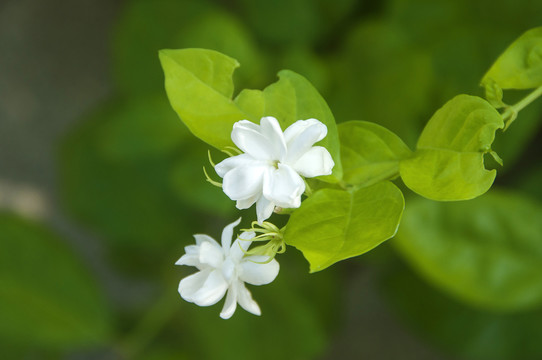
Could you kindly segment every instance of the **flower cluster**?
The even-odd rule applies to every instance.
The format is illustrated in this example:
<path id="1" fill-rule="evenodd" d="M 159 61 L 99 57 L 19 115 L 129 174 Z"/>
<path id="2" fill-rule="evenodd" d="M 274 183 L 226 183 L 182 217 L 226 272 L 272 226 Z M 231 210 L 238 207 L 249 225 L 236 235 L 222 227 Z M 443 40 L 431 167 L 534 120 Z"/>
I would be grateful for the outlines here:
<path id="1" fill-rule="evenodd" d="M 276 207 L 287 208 L 298 208 L 301 204 L 301 197 L 306 187 L 304 179 L 331 174 L 335 162 L 326 148 L 313 145 L 327 136 L 327 127 L 317 119 L 299 120 L 291 125 L 283 132 L 276 117 L 263 117 L 258 125 L 246 120 L 235 123 L 231 135 L 233 142 L 243 152 L 236 156 L 232 156 L 215 165 L 215 171 L 223 180 L 222 186 L 225 193 L 229 198 L 235 201 L 237 209 L 247 209 L 256 203 L 257 222 L 260 227 L 245 230 L 232 242 L 234 228 L 240 223 L 240 219 L 224 228 L 221 240 L 221 245 L 208 235 L 194 234 L 196 244 L 185 247 L 185 254 L 175 264 L 180 265 L 195 266 L 199 271 L 181 280 L 179 286 L 179 293 L 183 299 L 201 306 L 209 306 L 215 304 L 226 295 L 225 303 L 220 316 L 226 320 L 232 316 L 238 304 L 247 311 L 260 316 L 261 310 L 244 284 L 263 285 L 272 282 L 279 273 L 279 264 L 274 258 L 275 254 L 283 252 L 285 247 L 280 230 L 275 226 L 263 221 L 270 217 Z M 248 250 L 253 241 L 267 241 L 267 244 Z"/>

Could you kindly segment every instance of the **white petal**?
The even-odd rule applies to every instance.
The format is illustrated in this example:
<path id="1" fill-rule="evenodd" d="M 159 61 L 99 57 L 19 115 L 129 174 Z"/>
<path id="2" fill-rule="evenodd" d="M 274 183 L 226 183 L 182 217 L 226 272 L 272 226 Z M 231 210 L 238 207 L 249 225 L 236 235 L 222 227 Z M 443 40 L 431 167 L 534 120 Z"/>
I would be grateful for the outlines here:
<path id="1" fill-rule="evenodd" d="M 236 281 L 233 286 L 229 288 L 229 289 L 227 293 L 225 302 L 222 310 L 219 316 L 223 319 L 229 319 L 234 313 L 236 309 L 237 305 L 237 286 Z"/>
<path id="2" fill-rule="evenodd" d="M 205 281 L 203 285 L 197 292 L 192 295 L 192 301 L 196 304 L 200 306 L 208 306 L 212 305 L 216 303 L 223 297 L 225 293 L 228 288 L 228 284 L 225 279 L 224 279 L 220 270 L 213 270 L 209 275 Z"/>
<path id="3" fill-rule="evenodd" d="M 216 245 L 210 242 L 203 242 L 200 247 L 199 258 L 199 262 L 210 266 L 214 268 L 217 268 L 221 266 L 224 260 L 224 253 L 222 247 Z"/>
<path id="4" fill-rule="evenodd" d="M 320 135 L 316 141 L 322 140 L 327 134 L 327 126 L 318 120 L 313 118 L 305 120 L 299 120 L 294 123 L 287 128 L 284 132 L 284 137 L 287 143 L 287 144 L 291 143 L 294 139 L 311 127 L 315 127 L 320 128 Z"/>
<path id="5" fill-rule="evenodd" d="M 276 118 L 269 116 L 267 117 L 263 117 L 260 121 L 260 130 L 263 136 L 268 139 L 272 147 L 272 159 L 277 160 L 283 159 L 286 152 L 286 144 L 282 130 L 278 121 Z"/>
<path id="6" fill-rule="evenodd" d="M 199 271 L 181 280 L 179 284 L 178 291 L 181 297 L 185 300 L 189 302 L 194 302 L 193 299 L 194 294 L 203 287 L 204 284 L 213 269 L 207 269 L 202 271 Z"/>
<path id="7" fill-rule="evenodd" d="M 267 256 L 250 256 L 243 259 L 241 263 L 241 271 L 239 277 L 240 280 L 253 285 L 262 285 L 271 283 L 277 276 L 279 272 L 279 263 L 274 259 L 267 263 L 262 263 L 269 259 Z"/>
<path id="8" fill-rule="evenodd" d="M 241 120 L 243 121 L 236 122 L 233 126 L 231 137 L 233 141 L 242 151 L 259 160 L 276 160 L 274 157 L 275 147 L 270 139 L 267 138 L 262 134 L 259 126 L 246 120 Z"/>
<path id="9" fill-rule="evenodd" d="M 219 246 L 218 242 L 208 235 L 204 234 L 195 234 L 194 237 L 198 246 L 202 244 L 204 242 L 210 242 L 215 244 Z"/>
<path id="10" fill-rule="evenodd" d="M 175 264 L 176 265 L 180 265 L 193 266 L 198 267 L 198 269 L 203 266 L 199 260 L 199 254 L 195 255 L 188 254 L 184 254 Z"/>
<path id="11" fill-rule="evenodd" d="M 258 132 L 260 132 L 260 125 L 248 120 L 243 120 L 236 122 L 233 127 L 235 128 L 237 127 L 242 128 L 246 128 L 246 129 Z"/>
<path id="12" fill-rule="evenodd" d="M 233 233 L 234 228 L 240 224 L 241 218 L 239 218 L 239 219 L 228 225 L 223 230 L 221 238 L 222 248 L 225 255 L 228 256 L 230 249 L 232 241 Z"/>
<path id="13" fill-rule="evenodd" d="M 185 253 L 189 255 L 198 255 L 199 253 L 199 245 L 189 245 L 185 247 Z M 211 239 L 212 241 L 212 238 Z"/>
<path id="14" fill-rule="evenodd" d="M 248 198 L 244 199 L 237 200 L 236 204 L 236 208 L 241 209 L 239 210 L 251 208 L 250 207 L 261 197 L 261 192 L 259 192 Z"/>
<path id="15" fill-rule="evenodd" d="M 217 174 L 222 178 L 224 177 L 227 172 L 237 167 L 245 165 L 249 165 L 253 164 L 256 160 L 247 154 L 242 154 L 227 158 L 220 162 L 221 163 L 216 164 L 214 168 Z"/>
<path id="16" fill-rule="evenodd" d="M 255 236 L 255 232 L 243 232 L 239 237 L 233 244 L 230 251 L 230 255 L 231 260 L 235 263 L 239 263 L 243 257 L 245 253 L 252 243 L 251 239 Z"/>
<path id="17" fill-rule="evenodd" d="M 221 270 L 223 276 L 226 281 L 230 286 L 232 282 L 232 280 L 237 280 L 238 276 L 237 271 L 238 264 L 233 261 L 230 257 L 226 258 L 220 270 Z"/>
<path id="18" fill-rule="evenodd" d="M 224 176 L 223 185 L 223 191 L 231 200 L 241 200 L 250 198 L 257 196 L 261 193 L 264 173 L 266 172 L 267 166 L 259 166 L 255 167 L 249 166 L 242 166 L 231 170 Z"/>
<path id="19" fill-rule="evenodd" d="M 185 254 L 174 264 L 181 265 L 194 266 L 201 270 L 209 265 L 201 263 L 200 258 L 200 245 L 203 243 L 209 243 L 219 247 L 218 243 L 207 235 L 199 234 L 194 235 L 197 245 L 190 245 L 185 247 Z"/>
<path id="20" fill-rule="evenodd" d="M 275 204 L 264 197 L 263 196 L 258 199 L 258 200 L 256 204 L 257 220 L 259 224 L 261 224 L 267 219 L 271 216 L 275 207 Z"/>
<path id="21" fill-rule="evenodd" d="M 284 134 L 287 146 L 287 154 L 285 162 L 289 164 L 293 163 L 307 151 L 317 142 L 323 139 L 327 134 L 327 126 L 315 119 L 309 119 L 307 120 L 299 120 L 286 129 Z"/>
<path id="22" fill-rule="evenodd" d="M 175 264 L 175 265 L 179 265 L 198 266 L 195 264 L 199 264 L 199 246 L 197 245 L 190 245 L 185 247 L 185 253 Z"/>
<path id="23" fill-rule="evenodd" d="M 261 315 L 261 311 L 257 303 L 253 299 L 251 294 L 249 290 L 245 287 L 244 283 L 239 281 L 237 285 L 238 286 L 237 290 L 237 294 L 238 298 L 237 300 L 240 306 L 247 311 L 258 316 Z"/>
<path id="24" fill-rule="evenodd" d="M 315 146 L 301 156 L 293 165 L 294 170 L 303 176 L 308 177 L 313 177 L 331 174 L 334 166 L 334 162 L 330 154 L 326 148 L 318 146 Z"/>
<path id="25" fill-rule="evenodd" d="M 271 172 L 266 176 L 264 177 L 263 188 L 263 196 L 278 206 L 285 208 L 296 208 L 300 206 L 301 202 L 301 196 L 305 190 L 305 185 L 303 180 L 290 166 L 278 163 L 278 168 Z"/>

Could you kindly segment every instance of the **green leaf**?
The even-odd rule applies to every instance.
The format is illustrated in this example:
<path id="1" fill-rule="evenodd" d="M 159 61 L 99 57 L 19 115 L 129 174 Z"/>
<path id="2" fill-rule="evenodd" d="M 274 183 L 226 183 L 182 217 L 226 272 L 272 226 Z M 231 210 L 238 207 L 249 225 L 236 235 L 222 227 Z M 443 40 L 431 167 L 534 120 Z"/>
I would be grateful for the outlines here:
<path id="1" fill-rule="evenodd" d="M 397 230 L 404 207 L 404 200 L 401 192 L 392 182 L 382 182 L 372 186 L 350 191 L 330 189 L 322 189 L 317 191 L 303 202 L 300 208 L 292 214 L 286 227 L 285 242 L 301 250 L 310 264 L 310 272 L 322 270 L 338 261 L 362 254 L 372 249 L 384 241 L 394 236 Z"/>
<path id="2" fill-rule="evenodd" d="M 288 70 L 279 71 L 279 81 L 265 88 L 263 92 L 263 96 L 265 103 L 263 112 L 263 116 L 273 116 L 277 118 L 281 124 L 283 130 L 298 120 L 305 120 L 311 118 L 315 118 L 326 125 L 328 132 L 326 137 L 317 144 L 326 147 L 330 153 L 335 163 L 332 175 L 323 177 L 320 179 L 331 182 L 338 182 L 342 177 L 342 168 L 340 156 L 340 145 L 338 132 L 334 117 L 326 102 L 318 92 L 307 79 L 300 75 Z"/>
<path id="3" fill-rule="evenodd" d="M 487 86 L 487 84 L 496 83 L 501 89 L 528 89 L 542 86 L 542 27 L 537 27 L 526 32 L 510 45 L 499 57 L 484 76 L 482 80 L 482 85 Z"/>
<path id="4" fill-rule="evenodd" d="M 395 261 L 394 269 L 382 278 L 385 300 L 406 324 L 408 330 L 415 332 L 416 337 L 424 340 L 434 346 L 447 350 L 447 354 L 457 355 L 459 359 L 482 360 L 539 360 L 542 355 L 542 308 L 539 307 L 530 311 L 507 313 L 499 313 L 472 308 L 445 295 L 421 280 L 399 261 Z M 448 355 L 437 358 L 450 358 Z"/>
<path id="5" fill-rule="evenodd" d="M 486 101 L 478 97 L 466 95 L 458 95 L 447 103 L 432 116 L 422 133 L 417 144 L 417 149 L 412 158 L 402 161 L 400 165 L 400 174 L 405 184 L 412 190 L 421 195 L 430 199 L 443 201 L 471 199 L 484 193 L 491 187 L 496 175 L 496 170 L 485 170 L 483 155 L 490 152 L 496 129 L 503 128 L 503 120 L 499 113 Z"/>
<path id="6" fill-rule="evenodd" d="M 2 321 L 0 321 L 0 337 L 8 342 L 31 348 L 35 346 L 50 349 L 72 349 L 82 347 L 103 345 L 109 338 L 111 329 L 110 316 L 104 297 L 88 270 L 58 236 L 46 228 L 14 215 L 3 213 L 0 217 L 0 305 L 2 311 Z"/>
<path id="7" fill-rule="evenodd" d="M 350 184 L 368 186 L 378 182 L 396 177 L 399 173 L 399 165 L 400 161 L 412 156 L 412 152 L 397 135 L 379 125 L 370 122 L 358 121 L 350 121 L 338 125 L 339 133 L 341 144 L 341 158 L 344 170 L 344 181 Z"/>
<path id="8" fill-rule="evenodd" d="M 234 123 L 247 117 L 231 100 L 234 88 L 232 78 L 234 70 L 239 66 L 238 62 L 234 59 L 215 51 L 200 49 L 183 49 L 181 50 L 160 50 L 160 59 L 165 75 L 165 86 L 171 105 L 185 124 L 193 134 L 209 144 L 219 149 L 234 145 L 231 140 L 231 131 Z"/>
<path id="9" fill-rule="evenodd" d="M 490 104 L 497 109 L 499 109 L 506 106 L 503 101 L 503 90 L 491 79 L 484 83 L 485 97 Z"/>
<path id="10" fill-rule="evenodd" d="M 243 90 L 233 102 L 231 98 L 233 91 L 232 73 L 239 64 L 233 59 L 214 51 L 199 49 L 185 49 L 183 50 L 162 50 L 160 55 L 166 78 L 166 90 L 172 106 L 194 135 L 218 149 L 233 145 L 231 138 L 231 130 L 235 122 L 245 119 L 258 123 L 263 116 L 274 116 L 280 123 L 283 130 L 298 120 L 316 118 L 327 126 L 328 134 L 319 144 L 329 150 L 335 162 L 333 174 L 322 179 L 336 183 L 342 176 L 342 168 L 340 160 L 340 148 L 337 129 L 333 115 L 325 101 L 314 87 L 303 77 L 291 71 L 284 70 L 279 73 L 279 80 L 262 91 L 252 90 Z"/>
<path id="11" fill-rule="evenodd" d="M 247 114 L 247 119 L 253 122 L 258 123 L 265 112 L 266 103 L 264 94 L 261 90 L 243 89 L 239 94 L 234 100 L 236 104 L 243 112 Z"/>
<path id="12" fill-rule="evenodd" d="M 516 194 L 494 191 L 470 202 L 438 203 L 421 199 L 411 202 L 405 214 L 401 228 L 393 244 L 413 267 L 426 279 L 457 298 L 483 308 L 498 310 L 516 310 L 542 304 L 542 242 L 540 241 L 542 232 L 542 205 Z"/>

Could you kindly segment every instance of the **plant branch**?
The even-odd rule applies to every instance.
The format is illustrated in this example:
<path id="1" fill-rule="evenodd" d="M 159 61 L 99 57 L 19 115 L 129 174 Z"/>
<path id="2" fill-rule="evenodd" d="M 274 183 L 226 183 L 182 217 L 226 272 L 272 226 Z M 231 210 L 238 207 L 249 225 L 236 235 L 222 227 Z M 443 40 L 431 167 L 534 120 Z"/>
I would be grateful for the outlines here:
<path id="1" fill-rule="evenodd" d="M 504 129 L 505 131 L 516 118 L 518 113 L 527 106 L 535 100 L 542 95 L 542 86 L 537 88 L 521 100 L 515 104 L 510 106 L 506 107 L 504 112 L 501 114 L 505 123 L 505 127 Z"/>

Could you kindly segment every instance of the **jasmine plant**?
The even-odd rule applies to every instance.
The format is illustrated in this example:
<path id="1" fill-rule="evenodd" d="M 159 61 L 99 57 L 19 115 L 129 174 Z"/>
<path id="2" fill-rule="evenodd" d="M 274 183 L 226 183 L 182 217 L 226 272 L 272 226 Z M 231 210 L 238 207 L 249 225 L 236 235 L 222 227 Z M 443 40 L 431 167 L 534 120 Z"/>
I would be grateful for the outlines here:
<path id="1" fill-rule="evenodd" d="M 473 199 L 487 192 L 494 182 L 497 170 L 485 168 L 485 156 L 489 155 L 502 165 L 502 160 L 491 148 L 498 129 L 504 132 L 517 117 L 518 112 L 542 94 L 542 28 L 536 28 L 523 34 L 500 56 L 483 77 L 481 83 L 485 90 L 485 98 L 464 94 L 455 96 L 434 113 L 419 136 L 415 149 L 411 150 L 399 137 L 384 127 L 371 122 L 354 120 L 336 124 L 333 114 L 320 94 L 303 76 L 288 70 L 279 72 L 279 80 L 262 90 L 243 89 L 234 99 L 233 73 L 240 64 L 234 59 L 216 51 L 201 49 L 164 50 L 160 52 L 167 94 L 173 108 L 193 134 L 218 150 L 234 149 L 237 153 L 213 166 L 223 180 L 222 187 L 226 196 L 235 201 L 237 209 L 246 209 L 256 204 L 257 223 L 262 234 L 256 237 L 256 230 L 243 232 L 231 246 L 231 233 L 239 221 L 226 226 L 222 239 L 222 248 L 206 235 L 196 235 L 197 245 L 189 246 L 177 264 L 196 266 L 201 271 L 182 280 L 178 290 L 184 299 L 202 306 L 214 304 L 228 291 L 222 318 L 229 318 L 233 313 L 237 301 L 248 311 L 260 315 L 259 309 L 244 286 L 244 282 L 260 285 L 271 282 L 278 275 L 278 264 L 274 257 L 290 244 L 300 250 L 309 262 L 311 272 L 320 271 L 339 261 L 363 254 L 394 236 L 400 224 L 405 204 L 403 193 L 392 181 L 400 178 L 409 189 L 426 198 L 438 201 L 456 201 Z M 503 99 L 503 89 L 535 89 L 515 105 L 507 105 Z M 286 227 L 281 229 L 266 221 L 273 212 L 290 215 Z M 251 238 L 269 243 L 247 251 Z"/>

